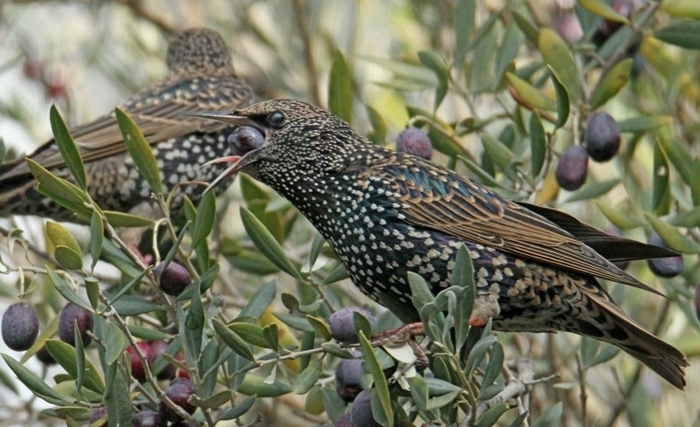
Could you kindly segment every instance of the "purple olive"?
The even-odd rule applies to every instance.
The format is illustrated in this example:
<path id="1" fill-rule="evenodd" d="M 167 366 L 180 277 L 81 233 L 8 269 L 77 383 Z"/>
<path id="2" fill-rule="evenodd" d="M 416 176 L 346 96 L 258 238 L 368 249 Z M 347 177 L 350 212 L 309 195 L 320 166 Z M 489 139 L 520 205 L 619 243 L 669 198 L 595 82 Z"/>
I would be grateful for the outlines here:
<path id="1" fill-rule="evenodd" d="M 354 427 L 380 427 L 380 424 L 374 420 L 371 409 L 371 393 L 368 391 L 362 391 L 357 396 L 353 402 L 351 410 L 351 417 Z"/>
<path id="2" fill-rule="evenodd" d="M 620 144 L 620 128 L 616 121 L 608 114 L 604 112 L 598 112 L 589 116 L 585 136 L 585 147 L 591 159 L 597 162 L 603 162 L 608 161 L 614 157 L 619 150 Z"/>
<path id="3" fill-rule="evenodd" d="M 656 258 L 647 260 L 647 263 L 653 273 L 658 276 L 666 278 L 670 278 L 680 274 L 683 269 L 683 256 L 674 256 L 676 257 Z M 668 247 L 664 240 L 655 232 L 653 232 L 650 237 L 648 243 L 657 246 Z"/>
<path id="4" fill-rule="evenodd" d="M 93 338 L 87 332 L 92 330 L 94 323 L 92 315 L 90 311 L 72 303 L 68 303 L 63 308 L 60 314 L 58 331 L 59 337 L 61 340 L 71 345 L 75 345 L 75 339 L 74 326 L 76 323 L 84 346 L 88 346 L 91 342 Z"/>
<path id="5" fill-rule="evenodd" d="M 227 142 L 232 145 L 233 148 L 236 155 L 242 155 L 248 152 L 261 147 L 265 143 L 265 138 L 259 130 L 250 126 L 239 126 L 233 130 L 227 139 Z"/>
<path id="6" fill-rule="evenodd" d="M 23 351 L 28 349 L 34 344 L 39 331 L 39 320 L 33 307 L 28 304 L 23 302 L 11 304 L 2 316 L 2 338 L 6 345 L 11 349 L 17 351 Z"/>
<path id="7" fill-rule="evenodd" d="M 194 395 L 195 391 L 190 380 L 186 378 L 175 378 L 164 391 L 165 395 L 174 403 L 188 413 L 191 414 L 197 409 L 188 400 L 190 396 Z M 175 422 L 179 421 L 182 419 L 174 410 L 164 403 L 160 401 L 159 408 L 159 412 L 162 418 L 168 421 Z"/>
<path id="8" fill-rule="evenodd" d="M 556 179 L 561 188 L 569 191 L 573 191 L 581 187 L 586 180 L 588 168 L 588 154 L 585 148 L 578 145 L 573 145 L 563 152 L 561 156 L 555 172 Z"/>
<path id="9" fill-rule="evenodd" d="M 343 415 L 335 422 L 334 427 L 354 427 L 352 421 L 351 414 L 348 413 Z"/>
<path id="10" fill-rule="evenodd" d="M 48 351 L 47 347 L 44 345 L 43 347 L 36 352 L 35 356 L 39 361 L 45 365 L 49 366 L 50 365 L 57 364 L 55 360 Z"/>
<path id="11" fill-rule="evenodd" d="M 363 389 L 361 382 L 361 379 L 364 372 L 361 359 L 341 359 L 336 366 L 335 374 L 336 390 L 339 396 L 346 402 L 352 402 Z"/>
<path id="12" fill-rule="evenodd" d="M 89 419 L 89 425 L 92 427 L 107 427 L 108 423 L 107 416 L 107 407 L 98 407 L 93 409 Z M 102 422 L 97 422 L 100 421 Z"/>
<path id="13" fill-rule="evenodd" d="M 397 151 L 403 152 L 417 156 L 429 160 L 432 158 L 433 148 L 432 143 L 426 133 L 419 129 L 414 127 L 409 127 L 400 132 L 397 137 L 396 146 Z"/>
<path id="14" fill-rule="evenodd" d="M 179 296 L 185 288 L 192 283 L 192 278 L 188 270 L 180 264 L 172 260 L 166 267 L 162 262 L 155 267 L 153 272 L 156 277 L 160 277 L 160 286 L 164 293 L 173 296 Z"/>
<path id="15" fill-rule="evenodd" d="M 350 344 L 359 342 L 357 332 L 354 323 L 354 312 L 359 312 L 365 316 L 368 319 L 373 331 L 376 327 L 376 318 L 366 309 L 359 307 L 344 307 L 333 313 L 329 318 L 329 324 L 332 336 L 337 340 L 344 343 Z"/>

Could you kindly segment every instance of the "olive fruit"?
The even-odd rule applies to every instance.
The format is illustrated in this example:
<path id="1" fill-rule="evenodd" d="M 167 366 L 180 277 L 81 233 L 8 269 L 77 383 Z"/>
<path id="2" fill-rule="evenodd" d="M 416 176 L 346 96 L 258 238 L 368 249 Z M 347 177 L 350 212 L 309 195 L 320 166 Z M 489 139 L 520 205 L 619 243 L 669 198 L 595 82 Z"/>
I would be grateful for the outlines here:
<path id="1" fill-rule="evenodd" d="M 56 364 L 55 360 L 48 351 L 47 347 L 45 345 L 42 347 L 36 352 L 35 356 L 39 361 L 45 365 L 51 365 Z"/>
<path id="2" fill-rule="evenodd" d="M 89 418 L 89 425 L 92 427 L 107 427 L 108 423 L 107 416 L 107 407 L 98 407 L 93 409 Z M 98 421 L 102 421 L 99 424 Z"/>
<path id="3" fill-rule="evenodd" d="M 164 391 L 165 395 L 174 403 L 186 412 L 190 414 L 194 413 L 196 407 L 194 406 L 187 400 L 195 393 L 192 384 L 190 380 L 186 378 L 175 378 Z M 171 408 L 163 402 L 160 402 L 159 406 L 159 410 L 161 417 L 168 421 L 175 422 L 180 421 L 181 417 Z"/>
<path id="4" fill-rule="evenodd" d="M 265 138 L 259 130 L 250 126 L 240 126 L 235 128 L 231 134 L 227 137 L 227 142 L 232 145 L 235 153 L 239 155 L 242 155 L 248 152 L 261 147 L 265 143 Z"/>
<path id="5" fill-rule="evenodd" d="M 336 366 L 335 372 L 336 390 L 339 396 L 346 402 L 352 402 L 363 389 L 361 382 L 361 380 L 364 370 L 363 371 L 362 361 L 358 359 L 341 359 Z"/>
<path id="6" fill-rule="evenodd" d="M 9 306 L 2 317 L 2 338 L 6 345 L 11 349 L 17 351 L 23 351 L 29 349 L 34 343 L 39 331 L 39 320 L 33 307 L 28 304 L 20 301 Z"/>
<path id="7" fill-rule="evenodd" d="M 172 260 L 167 266 L 162 262 L 155 267 L 154 271 L 154 275 L 160 278 L 160 287 L 163 291 L 165 293 L 172 296 L 178 296 L 186 287 L 192 283 L 192 278 L 188 270 L 180 264 Z"/>
<path id="8" fill-rule="evenodd" d="M 380 427 L 380 424 L 374 420 L 371 409 L 371 393 L 368 391 L 362 391 L 357 396 L 353 402 L 351 410 L 351 418 L 354 427 Z"/>
<path id="9" fill-rule="evenodd" d="M 352 422 L 351 415 L 352 414 L 344 414 L 335 422 L 334 427 L 354 427 Z"/>
<path id="10" fill-rule="evenodd" d="M 132 377 L 139 381 L 144 381 L 146 378 L 146 371 L 142 361 L 138 356 L 135 348 L 131 345 L 126 348 L 126 352 L 129 357 Z M 137 345 L 146 360 L 147 364 L 150 366 L 153 361 L 154 357 L 152 348 L 149 342 L 142 341 L 137 343 Z"/>
<path id="11" fill-rule="evenodd" d="M 561 156 L 555 172 L 556 179 L 561 188 L 569 191 L 573 191 L 581 187 L 586 180 L 588 169 L 588 154 L 585 148 L 578 145 L 573 145 L 563 152 Z"/>
<path id="12" fill-rule="evenodd" d="M 608 114 L 604 112 L 599 112 L 590 115 L 587 121 L 587 126 L 585 134 L 585 147 L 591 159 L 597 162 L 604 162 L 613 158 L 618 152 L 620 145 L 620 128 L 616 121 Z"/>
<path id="13" fill-rule="evenodd" d="M 432 143 L 426 133 L 419 129 L 414 127 L 408 127 L 399 133 L 397 137 L 396 146 L 397 151 L 403 152 L 417 156 L 429 160 L 432 158 L 433 148 Z"/>
<path id="14" fill-rule="evenodd" d="M 61 340 L 71 345 L 75 344 L 74 324 L 77 324 L 81 339 L 84 346 L 90 345 L 92 338 L 87 332 L 93 329 L 94 321 L 90 311 L 72 303 L 68 303 L 63 308 L 60 314 L 59 321 L 58 333 Z"/>
<path id="15" fill-rule="evenodd" d="M 655 275 L 666 278 L 670 278 L 679 274 L 683 269 L 683 260 L 682 256 L 673 256 L 675 257 L 658 258 L 646 260 L 650 269 Z M 653 232 L 650 237 L 648 243 L 657 246 L 668 247 L 664 240 L 655 232 Z"/>
<path id="16" fill-rule="evenodd" d="M 359 307 L 344 307 L 333 313 L 329 318 L 329 324 L 332 337 L 341 342 L 350 344 L 359 342 L 357 332 L 354 323 L 354 312 L 359 312 L 369 320 L 373 332 L 376 327 L 376 318 L 366 309 Z"/>

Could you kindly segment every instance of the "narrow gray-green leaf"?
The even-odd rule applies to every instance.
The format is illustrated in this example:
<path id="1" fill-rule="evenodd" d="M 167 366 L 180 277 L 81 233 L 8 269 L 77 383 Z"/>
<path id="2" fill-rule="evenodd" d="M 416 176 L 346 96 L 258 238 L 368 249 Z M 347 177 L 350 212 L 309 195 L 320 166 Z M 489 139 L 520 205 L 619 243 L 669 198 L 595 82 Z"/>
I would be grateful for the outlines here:
<path id="1" fill-rule="evenodd" d="M 201 199 L 197 208 L 197 212 L 192 233 L 192 246 L 196 247 L 205 242 L 207 237 L 212 230 L 216 214 L 216 198 L 214 192 L 207 192 Z"/>
<path id="2" fill-rule="evenodd" d="M 257 375 L 247 374 L 243 379 L 238 388 L 238 392 L 247 395 L 261 397 L 275 397 L 292 392 L 291 388 L 288 384 L 276 381 L 271 383 L 265 382 L 265 379 Z"/>
<path id="3" fill-rule="evenodd" d="M 471 351 L 468 357 L 466 364 L 465 372 L 470 376 L 478 366 L 483 358 L 486 352 L 496 341 L 496 337 L 492 335 L 487 336 L 487 337 L 480 339 Z"/>
<path id="4" fill-rule="evenodd" d="M 298 279 L 303 279 L 299 272 L 289 259 L 280 245 L 271 233 L 253 213 L 245 207 L 241 207 L 240 212 L 242 222 L 248 235 L 260 252 L 268 258 L 275 265 L 292 276 Z"/>
<path id="5" fill-rule="evenodd" d="M 645 213 L 645 216 L 649 221 L 654 229 L 670 248 L 682 253 L 689 254 L 700 254 L 700 244 L 682 234 L 677 228 L 669 224 L 665 221 L 649 213 Z"/>
<path id="6" fill-rule="evenodd" d="M 481 138 L 485 152 L 494 163 L 503 169 L 506 169 L 511 163 L 514 160 L 515 156 L 509 148 L 499 140 L 488 133 L 482 133 Z"/>
<path id="7" fill-rule="evenodd" d="M 348 65 L 342 53 L 339 50 L 335 53 L 331 68 L 329 79 L 329 98 L 328 103 L 330 111 L 350 124 L 352 120 L 352 79 Z"/>
<path id="8" fill-rule="evenodd" d="M 311 248 L 309 252 L 308 259 L 308 271 L 311 271 L 319 256 L 322 248 L 325 242 L 325 240 L 320 233 L 316 233 L 312 242 Z"/>
<path id="9" fill-rule="evenodd" d="M 561 426 L 561 419 L 563 411 L 563 405 L 561 401 L 557 403 L 552 405 L 545 410 L 542 414 L 539 419 L 532 424 L 532 427 L 557 427 Z"/>
<path id="10" fill-rule="evenodd" d="M 108 425 L 113 426 L 128 426 L 132 425 L 132 417 L 134 412 L 131 403 L 129 390 L 123 375 L 117 374 L 114 378 L 110 385 L 109 391 L 105 396 L 105 400 L 108 416 Z"/>
<path id="11" fill-rule="evenodd" d="M 85 350 L 81 335 L 81 331 L 76 321 L 73 326 L 74 331 L 75 343 L 75 349 L 76 385 L 76 389 L 79 393 L 85 380 L 86 370 Z"/>
<path id="12" fill-rule="evenodd" d="M 306 367 L 292 383 L 292 391 L 297 394 L 305 394 L 314 386 L 320 375 L 322 370 L 322 365 L 321 360 L 317 360 Z"/>
<path id="13" fill-rule="evenodd" d="M 559 81 L 553 73 L 551 78 L 555 91 L 556 95 L 557 117 L 555 124 L 555 128 L 558 129 L 564 126 L 568 119 L 570 112 L 570 105 L 569 96 L 566 89 Z"/>
<path id="14" fill-rule="evenodd" d="M 255 346 L 267 348 L 269 345 L 263 334 L 263 330 L 260 326 L 243 322 L 234 322 L 228 325 L 228 328 L 239 336 L 243 340 L 248 343 Z"/>
<path id="15" fill-rule="evenodd" d="M 470 327 L 469 321 L 473 308 L 475 295 L 474 268 L 469 251 L 463 243 L 458 250 L 455 260 L 451 281 L 452 286 L 462 289 L 462 293 L 458 297 L 458 306 L 454 313 L 450 313 L 454 316 L 455 337 L 456 339 L 455 346 L 456 349 L 461 349 L 466 341 Z"/>
<path id="16" fill-rule="evenodd" d="M 620 179 L 613 179 L 586 185 L 580 189 L 571 194 L 564 202 L 567 203 L 595 198 L 608 193 L 611 190 L 620 183 Z"/>
<path id="17" fill-rule="evenodd" d="M 505 411 L 509 409 L 509 405 L 505 402 L 501 402 L 488 409 L 477 421 L 474 425 L 474 427 L 490 427 L 494 425 L 501 417 Z"/>
<path id="18" fill-rule="evenodd" d="M 272 280 L 262 286 L 251 296 L 246 305 L 240 312 L 239 317 L 250 317 L 257 321 L 270 304 L 273 302 L 277 291 L 277 287 L 276 280 Z"/>
<path id="19" fill-rule="evenodd" d="M 88 310 L 92 310 L 90 304 L 82 300 L 77 294 L 71 287 L 66 280 L 59 275 L 49 266 L 45 266 L 46 271 L 56 290 L 65 298 L 69 301 L 79 306 Z"/>
<path id="20" fill-rule="evenodd" d="M 477 2 L 470 0 L 457 0 L 457 4 L 455 14 L 454 26 L 455 32 L 454 63 L 458 70 L 462 68 L 469 46 L 469 38 L 474 28 L 475 23 L 476 7 Z"/>
<path id="21" fill-rule="evenodd" d="M 105 361 L 109 364 L 115 363 L 124 353 L 127 346 L 126 343 L 126 338 L 123 332 L 116 325 L 111 322 L 105 322 L 106 326 L 105 332 L 106 336 L 105 337 L 107 343 L 110 343 L 106 346 L 105 353 Z"/>
<path id="22" fill-rule="evenodd" d="M 529 125 L 531 148 L 531 174 L 534 178 L 539 175 L 543 167 L 546 154 L 547 144 L 544 128 L 538 114 L 534 111 L 533 111 L 530 118 Z"/>
<path id="23" fill-rule="evenodd" d="M 393 427 L 393 423 L 394 419 L 387 379 L 379 362 L 373 348 L 368 339 L 361 330 L 358 335 L 361 348 L 367 368 L 372 376 L 374 384 L 374 389 L 378 396 L 384 414 L 384 418 L 388 421 L 388 427 Z"/>
<path id="24" fill-rule="evenodd" d="M 483 390 L 487 387 L 491 386 L 494 382 L 502 370 L 505 354 L 502 345 L 497 341 L 492 347 L 489 361 L 484 373 L 481 389 Z"/>
<path id="25" fill-rule="evenodd" d="M 91 202 L 86 192 L 67 180 L 57 177 L 38 163 L 31 159 L 27 158 L 26 163 L 32 174 L 36 179 L 39 184 L 37 190 L 53 200 L 63 207 L 85 219 L 90 218 L 91 210 L 84 205 Z"/>
<path id="26" fill-rule="evenodd" d="M 435 92 L 435 99 L 433 107 L 434 111 L 439 107 L 447 93 L 449 81 L 449 71 L 443 59 L 436 52 L 430 51 L 422 51 L 417 53 L 421 63 L 432 70 L 437 79 L 437 84 Z"/>
<path id="27" fill-rule="evenodd" d="M 62 395 L 56 392 L 31 370 L 27 368 L 8 355 L 2 353 L 2 356 L 8 366 L 15 374 L 20 381 L 31 391 L 36 395 L 41 398 L 52 404 L 59 405 L 65 405 L 70 402 Z"/>
<path id="28" fill-rule="evenodd" d="M 52 105 L 50 111 L 50 121 L 54 138 L 67 168 L 75 179 L 81 189 L 87 190 L 87 179 L 84 165 L 78 149 L 74 141 L 66 124 L 57 109 L 55 105 Z"/>
<path id="29" fill-rule="evenodd" d="M 654 33 L 654 38 L 655 37 L 667 43 L 689 49 L 700 50 L 700 37 L 697 36 L 700 34 L 700 21 L 694 20 L 682 20 L 684 21 L 675 22 L 670 24 L 665 27 L 660 29 Z"/>
<path id="30" fill-rule="evenodd" d="M 595 110 L 604 104 L 610 99 L 614 97 L 624 86 L 627 82 L 631 74 L 634 60 L 629 58 L 619 62 L 606 73 L 594 89 L 590 102 L 592 110 Z"/>
<path id="31" fill-rule="evenodd" d="M 161 177 L 157 162 L 150 145 L 134 121 L 120 108 L 116 108 L 115 113 L 118 124 L 124 139 L 126 147 L 136 166 L 150 186 L 152 192 L 159 194 L 163 194 L 163 189 Z"/>
<path id="32" fill-rule="evenodd" d="M 521 31 L 515 23 L 511 22 L 507 28 L 497 52 L 495 62 L 495 80 L 494 82 L 497 86 L 503 78 L 505 72 L 516 57 L 518 52 L 522 45 L 523 39 L 523 35 Z"/>
<path id="33" fill-rule="evenodd" d="M 62 341 L 52 339 L 46 341 L 46 347 L 50 354 L 62 368 L 63 367 L 70 376 L 75 379 L 78 377 L 77 357 L 77 350 L 71 345 Z M 104 383 L 97 370 L 93 364 L 87 359 L 83 359 L 84 369 L 81 370 L 84 376 L 84 386 L 98 393 L 104 392 L 105 388 Z"/>
<path id="34" fill-rule="evenodd" d="M 212 319 L 212 324 L 216 333 L 226 345 L 239 355 L 251 361 L 255 361 L 255 358 L 250 348 L 250 346 L 235 333 L 228 328 L 223 322 L 216 318 Z"/>
<path id="35" fill-rule="evenodd" d="M 121 212 L 111 211 L 103 211 L 103 213 L 107 219 L 110 225 L 117 227 L 145 227 L 153 225 L 154 221 L 151 219 L 145 218 L 130 214 Z"/>
<path id="36" fill-rule="evenodd" d="M 93 271 L 101 255 L 104 237 L 104 225 L 99 214 L 95 211 L 92 215 L 90 225 L 90 253 L 92 257 L 91 269 Z"/>
<path id="37" fill-rule="evenodd" d="M 544 28 L 540 30 L 538 41 L 538 46 L 545 61 L 559 81 L 565 87 L 570 98 L 575 102 L 579 100 L 581 96 L 581 90 L 577 68 L 572 55 L 571 51 L 564 40 L 554 31 L 548 28 Z"/>
<path id="38" fill-rule="evenodd" d="M 413 272 L 408 272 L 407 275 L 408 282 L 411 290 L 412 301 L 415 308 L 419 310 L 426 305 L 433 302 L 435 298 L 423 277 Z"/>

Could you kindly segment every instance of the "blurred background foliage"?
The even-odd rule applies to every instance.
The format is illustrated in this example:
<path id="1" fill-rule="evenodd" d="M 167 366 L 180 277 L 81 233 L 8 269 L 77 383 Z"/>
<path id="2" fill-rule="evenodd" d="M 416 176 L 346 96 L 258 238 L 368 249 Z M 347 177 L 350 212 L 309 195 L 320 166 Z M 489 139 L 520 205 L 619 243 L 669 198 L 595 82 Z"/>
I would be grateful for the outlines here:
<path id="1" fill-rule="evenodd" d="M 629 265 L 629 273 L 667 295 L 666 299 L 611 283 L 605 286 L 630 316 L 685 352 L 691 364 L 686 393 L 673 389 L 630 357 L 604 345 L 567 334 L 500 334 L 480 339 L 482 353 L 460 368 L 444 367 L 448 373 L 466 372 L 465 383 L 427 378 L 403 393 L 377 380 L 380 369 L 393 367 L 398 354 L 364 348 L 365 370 L 374 375 L 374 409 L 379 420 L 392 412 L 400 415 L 399 425 L 458 425 L 675 426 L 699 425 L 700 370 L 694 365 L 700 353 L 695 288 L 700 281 L 700 152 L 698 141 L 700 7 L 695 0 L 635 1 L 468 1 L 224 1 L 17 1 L 0 2 L 0 133 L 11 157 L 28 152 L 50 137 L 49 107 L 55 103 L 69 125 L 84 123 L 109 110 L 165 72 L 164 58 L 168 39 L 181 30 L 201 25 L 219 30 L 231 48 L 237 72 L 252 84 L 260 99 L 289 96 L 329 108 L 375 142 L 392 146 L 398 133 L 409 124 L 428 133 L 436 150 L 433 160 L 457 170 L 511 198 L 556 207 L 602 229 L 616 228 L 629 237 L 646 242 L 653 231 L 684 256 L 683 271 L 673 278 L 655 277 L 643 261 Z M 218 215 L 206 249 L 201 246 L 205 224 L 185 232 L 178 261 L 187 265 L 203 292 L 200 304 L 186 292 L 176 300 L 156 291 L 156 277 L 142 269 L 117 243 L 91 272 L 59 260 L 54 246 L 67 245 L 86 257 L 96 243 L 88 228 L 66 224 L 73 241 L 55 226 L 45 242 L 45 229 L 38 220 L 14 217 L 1 222 L 6 239 L 0 254 L 2 307 L 18 301 L 19 293 L 38 311 L 43 331 L 31 354 L 56 332 L 58 314 L 67 299 L 97 311 L 95 334 L 109 349 L 92 344 L 85 352 L 51 344 L 51 353 L 73 360 L 78 370 L 45 365 L 6 349 L 6 359 L 19 360 L 41 377 L 32 377 L 13 361 L 0 367 L 0 425 L 83 423 L 111 388 L 131 393 L 105 399 L 109 408 L 120 408 L 120 421 L 131 419 L 130 408 L 154 408 L 166 381 L 140 383 L 128 377 L 127 360 L 119 353 L 133 340 L 176 339 L 168 355 L 184 349 L 184 365 L 198 392 L 197 422 L 243 425 L 295 426 L 333 424 L 348 409 L 335 393 L 335 366 L 345 353 L 327 335 L 327 320 L 333 308 L 363 305 L 379 317 L 378 330 L 399 324 L 387 311 L 369 301 L 343 276 L 331 252 L 287 202 L 243 175 L 216 204 Z M 608 112 L 620 126 L 623 141 L 617 157 L 605 163 L 588 162 L 584 186 L 571 192 L 560 189 L 554 171 L 563 152 L 583 141 L 588 117 L 595 111 Z M 523 375 L 526 357 L 536 378 L 558 377 L 532 384 L 525 394 L 481 417 L 479 402 L 502 391 L 510 379 Z M 103 308 L 119 289 L 126 292 L 114 315 Z M 209 217 L 215 208 L 204 203 L 187 217 Z M 197 316 L 199 337 L 182 333 Z M 60 273 L 46 281 L 50 266 Z M 115 373 L 106 359 L 120 366 Z"/>

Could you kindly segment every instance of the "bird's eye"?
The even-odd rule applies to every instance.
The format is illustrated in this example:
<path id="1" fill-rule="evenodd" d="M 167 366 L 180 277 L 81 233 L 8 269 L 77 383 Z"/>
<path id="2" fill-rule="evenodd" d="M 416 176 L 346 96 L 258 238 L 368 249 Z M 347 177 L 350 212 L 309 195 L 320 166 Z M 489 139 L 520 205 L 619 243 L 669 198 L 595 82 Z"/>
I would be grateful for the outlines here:
<path id="1" fill-rule="evenodd" d="M 284 122 L 286 117 L 284 113 L 280 111 L 274 111 L 267 116 L 266 121 L 268 125 L 277 127 L 278 126 L 279 126 Z"/>

